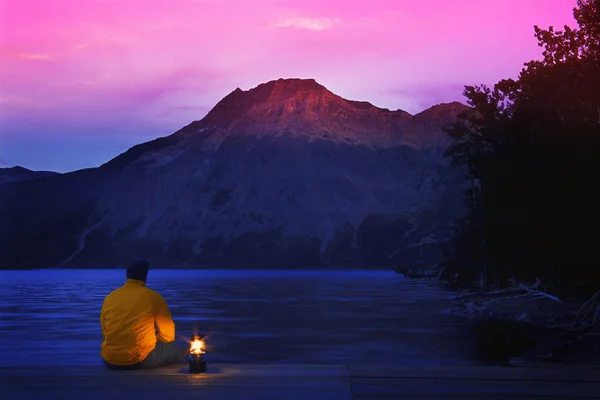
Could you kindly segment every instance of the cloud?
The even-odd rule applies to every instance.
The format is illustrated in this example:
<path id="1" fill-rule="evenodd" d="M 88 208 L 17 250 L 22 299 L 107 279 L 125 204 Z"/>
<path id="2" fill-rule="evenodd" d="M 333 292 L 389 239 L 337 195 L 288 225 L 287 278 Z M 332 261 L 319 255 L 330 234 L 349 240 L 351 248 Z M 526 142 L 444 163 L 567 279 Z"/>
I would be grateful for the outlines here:
<path id="1" fill-rule="evenodd" d="M 322 31 L 320 30 L 330 29 L 337 25 L 341 24 L 341 19 L 337 18 L 318 18 L 300 17 L 295 18 L 287 18 L 276 21 L 274 25 L 277 28 L 294 28 L 311 30 Z"/>
<path id="2" fill-rule="evenodd" d="M 173 109 L 180 110 L 207 110 L 207 107 L 198 106 L 182 105 L 180 106 L 173 107 Z"/>
<path id="3" fill-rule="evenodd" d="M 73 49 L 78 50 L 82 50 L 88 48 L 92 46 L 92 44 L 88 42 L 83 42 L 85 43 L 79 43 L 74 45 L 73 48 Z"/>
<path id="4" fill-rule="evenodd" d="M 49 54 L 41 53 L 19 53 L 18 58 L 29 60 L 50 60 L 50 58 L 51 58 Z"/>
<path id="5" fill-rule="evenodd" d="M 186 122 L 198 120 L 202 119 L 212 108 L 209 106 L 191 106 L 186 105 L 182 106 L 177 106 L 168 108 L 164 111 L 158 114 L 159 118 L 166 117 L 172 117 L 169 119 L 178 122 Z"/>

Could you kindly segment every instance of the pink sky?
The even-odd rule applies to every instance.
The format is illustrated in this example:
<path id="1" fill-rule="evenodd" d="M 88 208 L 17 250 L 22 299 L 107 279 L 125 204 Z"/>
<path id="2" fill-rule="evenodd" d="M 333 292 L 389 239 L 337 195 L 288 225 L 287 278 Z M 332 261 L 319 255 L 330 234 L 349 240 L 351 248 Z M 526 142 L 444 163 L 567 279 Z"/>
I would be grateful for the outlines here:
<path id="1" fill-rule="evenodd" d="M 337 94 L 349 99 L 370 101 L 373 105 L 415 113 L 440 102 L 461 101 L 464 84 L 493 83 L 502 78 L 516 76 L 527 59 L 539 58 L 541 51 L 533 35 L 533 25 L 575 26 L 571 13 L 576 0 L 338 0 L 238 0 L 0 0 L 0 160 L 34 169 L 68 170 L 97 166 L 135 144 L 172 133 L 193 120 L 201 119 L 213 105 L 237 87 L 248 89 L 268 80 L 291 77 L 313 78 Z"/>

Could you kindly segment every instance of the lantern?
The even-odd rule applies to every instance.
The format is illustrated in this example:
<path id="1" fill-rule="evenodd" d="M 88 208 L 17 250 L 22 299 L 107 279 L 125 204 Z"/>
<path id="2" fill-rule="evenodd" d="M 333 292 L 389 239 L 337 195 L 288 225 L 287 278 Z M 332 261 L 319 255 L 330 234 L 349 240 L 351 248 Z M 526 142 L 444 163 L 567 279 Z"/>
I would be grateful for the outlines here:
<path id="1" fill-rule="evenodd" d="M 204 336 L 197 334 L 193 334 L 190 341 L 189 362 L 189 373 L 206 373 L 206 361 L 203 360 L 203 355 L 206 351 Z"/>

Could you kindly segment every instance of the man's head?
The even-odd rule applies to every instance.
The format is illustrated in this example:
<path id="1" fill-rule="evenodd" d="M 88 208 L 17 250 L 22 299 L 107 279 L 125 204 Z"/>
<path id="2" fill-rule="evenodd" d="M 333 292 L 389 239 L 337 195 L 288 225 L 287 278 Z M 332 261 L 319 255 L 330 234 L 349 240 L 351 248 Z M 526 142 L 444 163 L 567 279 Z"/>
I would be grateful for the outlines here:
<path id="1" fill-rule="evenodd" d="M 149 268 L 149 264 L 147 260 L 143 259 L 134 259 L 127 268 L 126 273 L 127 279 L 131 279 L 143 281 L 144 283 L 146 282 Z"/>

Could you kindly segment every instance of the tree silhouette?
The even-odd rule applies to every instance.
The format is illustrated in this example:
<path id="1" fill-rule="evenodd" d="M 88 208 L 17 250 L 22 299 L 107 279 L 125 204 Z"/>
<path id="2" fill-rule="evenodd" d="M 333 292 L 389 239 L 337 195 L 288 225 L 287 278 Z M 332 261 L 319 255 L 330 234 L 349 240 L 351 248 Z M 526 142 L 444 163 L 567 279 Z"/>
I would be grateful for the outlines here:
<path id="1" fill-rule="evenodd" d="M 598 230 L 600 226 L 600 192 L 598 176 L 600 167 L 600 0 L 579 0 L 573 12 L 579 28 L 565 26 L 563 30 L 534 28 L 539 47 L 543 47 L 543 60 L 527 61 L 517 80 L 505 79 L 490 87 L 483 85 L 465 87 L 464 93 L 471 107 L 447 132 L 455 141 L 446 154 L 455 166 L 466 166 L 468 177 L 474 183 L 466 195 L 468 214 L 458 225 L 448 253 L 447 268 L 470 277 L 478 276 L 485 288 L 492 281 L 505 282 L 507 278 L 527 280 L 540 277 L 548 287 L 563 288 L 583 281 L 591 290 L 600 286 L 600 251 Z"/>

